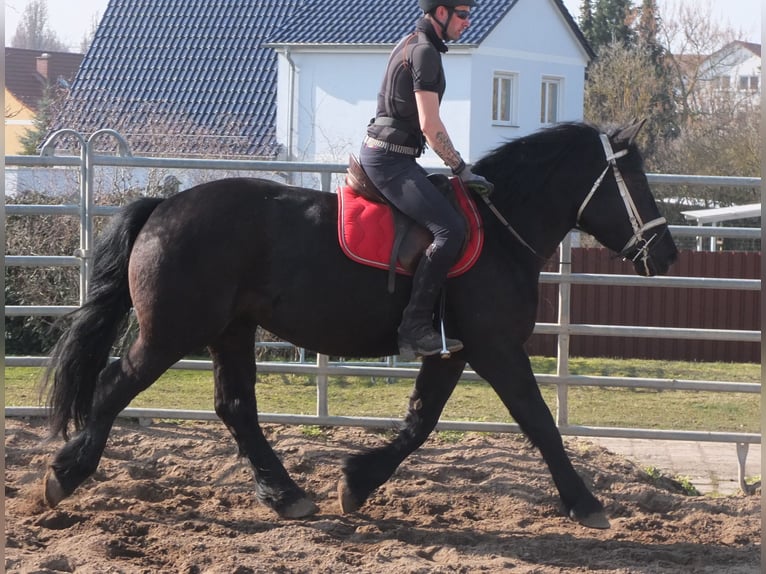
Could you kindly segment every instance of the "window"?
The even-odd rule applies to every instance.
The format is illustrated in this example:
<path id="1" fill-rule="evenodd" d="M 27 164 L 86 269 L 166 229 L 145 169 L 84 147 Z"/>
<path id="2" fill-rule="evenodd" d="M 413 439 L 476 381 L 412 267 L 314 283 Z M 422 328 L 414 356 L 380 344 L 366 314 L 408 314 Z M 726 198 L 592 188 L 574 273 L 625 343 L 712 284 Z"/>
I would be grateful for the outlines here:
<path id="1" fill-rule="evenodd" d="M 518 125 L 517 113 L 518 85 L 518 75 L 514 73 L 504 72 L 496 72 L 493 77 L 492 102 L 492 119 L 493 123 L 503 125 Z"/>
<path id="2" fill-rule="evenodd" d="M 730 89 L 731 85 L 731 80 L 730 76 L 718 76 L 714 78 L 714 85 L 716 89 L 722 90 L 726 90 Z"/>
<path id="3" fill-rule="evenodd" d="M 758 76 L 739 76 L 739 91 L 757 91 L 759 78 Z"/>
<path id="4" fill-rule="evenodd" d="M 544 77 L 541 84 L 541 105 L 540 122 L 543 124 L 552 124 L 558 121 L 560 114 L 560 103 L 562 87 L 562 80 L 559 78 Z"/>

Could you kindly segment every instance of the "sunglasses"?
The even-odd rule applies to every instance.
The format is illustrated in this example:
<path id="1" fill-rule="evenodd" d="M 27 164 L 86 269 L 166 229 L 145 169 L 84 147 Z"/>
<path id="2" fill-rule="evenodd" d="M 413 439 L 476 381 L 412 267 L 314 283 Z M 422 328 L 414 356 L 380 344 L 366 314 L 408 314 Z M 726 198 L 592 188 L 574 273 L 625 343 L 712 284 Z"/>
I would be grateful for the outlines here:
<path id="1" fill-rule="evenodd" d="M 453 14 L 459 18 L 459 19 L 464 20 L 468 19 L 472 13 L 468 10 L 453 10 Z"/>

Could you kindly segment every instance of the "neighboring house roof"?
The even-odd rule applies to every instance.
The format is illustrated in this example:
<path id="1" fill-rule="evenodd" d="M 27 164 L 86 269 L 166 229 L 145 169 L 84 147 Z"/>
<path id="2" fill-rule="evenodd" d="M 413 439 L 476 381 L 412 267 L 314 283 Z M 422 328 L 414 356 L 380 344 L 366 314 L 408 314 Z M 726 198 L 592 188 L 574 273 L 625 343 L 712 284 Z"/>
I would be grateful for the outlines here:
<path id="1" fill-rule="evenodd" d="M 756 56 L 760 58 L 761 56 L 761 44 L 747 42 L 741 41 L 736 41 L 732 44 L 737 44 L 751 52 Z"/>
<path id="2" fill-rule="evenodd" d="M 717 76 L 731 72 L 743 61 L 761 57 L 761 45 L 742 41 L 732 41 L 710 54 L 675 54 L 673 58 L 684 78 L 699 78 L 705 80 L 710 80 Z"/>
<path id="3" fill-rule="evenodd" d="M 739 64 L 743 61 L 761 57 L 761 45 L 742 41 L 731 41 L 711 54 L 702 57 L 702 66 L 714 70 L 722 68 L 728 68 L 733 67 Z"/>
<path id="4" fill-rule="evenodd" d="M 277 56 L 271 45 L 289 43 L 358 44 L 393 44 L 411 30 L 420 13 L 416 0 L 229 0 L 165 0 L 133 0 L 129 2 L 110 0 L 92 43 L 74 83 L 71 99 L 57 125 L 88 133 L 104 127 L 113 127 L 127 137 L 134 151 L 150 152 L 164 146 L 157 141 L 163 131 L 173 140 L 173 153 L 242 155 L 273 158 L 280 149 L 276 138 Z M 474 45 L 482 41 L 519 0 L 482 0 L 461 43 Z M 593 52 L 561 0 L 553 0 L 587 53 L 592 57 Z M 215 141 L 216 149 L 206 148 L 206 141 Z M 178 136 L 180 124 L 189 137 Z M 173 135 L 166 132 L 169 124 L 174 123 Z"/>
<path id="5" fill-rule="evenodd" d="M 706 60 L 707 56 L 694 54 L 677 54 L 673 56 L 672 61 L 678 69 L 681 77 L 685 82 L 691 79 L 697 78 L 700 68 Z"/>
<path id="6" fill-rule="evenodd" d="M 67 88 L 72 82 L 83 59 L 83 54 L 25 49 L 5 47 L 5 86 L 8 91 L 28 108 L 36 112 L 39 108 L 41 100 L 47 87 L 60 87 Z"/>

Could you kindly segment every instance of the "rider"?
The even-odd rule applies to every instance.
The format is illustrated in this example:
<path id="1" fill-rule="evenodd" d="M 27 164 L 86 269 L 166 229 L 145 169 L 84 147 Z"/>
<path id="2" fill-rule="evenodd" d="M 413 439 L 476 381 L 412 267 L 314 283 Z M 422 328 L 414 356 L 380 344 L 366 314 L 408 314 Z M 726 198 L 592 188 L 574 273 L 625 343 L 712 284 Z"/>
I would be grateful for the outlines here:
<path id="1" fill-rule="evenodd" d="M 415 162 L 427 144 L 470 188 L 491 194 L 492 184 L 481 176 L 472 173 L 454 147 L 439 114 L 439 107 L 446 85 L 441 55 L 448 50 L 445 40 L 458 40 L 470 23 L 470 9 L 477 3 L 473 0 L 418 0 L 424 15 L 417 23 L 415 32 L 402 39 L 392 51 L 377 100 L 376 116 L 368 126 L 360 154 L 360 163 L 371 180 L 387 199 L 402 212 L 429 230 L 434 238 L 419 263 L 414 275 L 409 303 L 404 311 L 398 331 L 399 353 L 411 352 L 422 357 L 442 352 L 442 341 L 433 324 L 433 311 L 449 270 L 458 258 L 467 232 L 464 220 L 427 178 L 425 170 Z M 446 349 L 452 352 L 462 349 L 463 343 L 456 339 L 446 339 Z"/>

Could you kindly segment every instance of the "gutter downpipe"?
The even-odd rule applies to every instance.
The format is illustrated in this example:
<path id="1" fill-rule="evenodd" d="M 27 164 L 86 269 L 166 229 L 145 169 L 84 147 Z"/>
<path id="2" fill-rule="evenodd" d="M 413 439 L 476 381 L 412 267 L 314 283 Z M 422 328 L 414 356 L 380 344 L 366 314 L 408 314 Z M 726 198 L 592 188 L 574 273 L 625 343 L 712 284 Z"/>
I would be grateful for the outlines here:
<path id="1" fill-rule="evenodd" d="M 297 73 L 295 63 L 291 56 L 290 47 L 286 45 L 285 50 L 285 57 L 289 65 L 288 86 L 288 100 L 287 147 L 286 161 L 292 161 L 293 157 L 293 141 L 295 97 L 295 78 Z M 291 181 L 293 176 L 291 175 Z"/>

